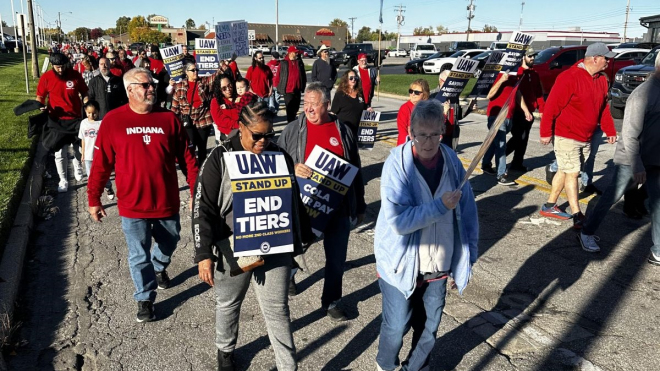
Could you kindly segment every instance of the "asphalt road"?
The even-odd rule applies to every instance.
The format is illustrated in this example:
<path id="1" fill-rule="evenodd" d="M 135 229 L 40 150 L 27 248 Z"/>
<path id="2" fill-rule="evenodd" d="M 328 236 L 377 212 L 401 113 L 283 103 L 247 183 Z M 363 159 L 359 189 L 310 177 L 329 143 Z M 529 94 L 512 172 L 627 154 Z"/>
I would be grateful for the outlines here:
<path id="1" fill-rule="evenodd" d="M 640 221 L 629 220 L 622 214 L 620 204 L 614 207 L 599 230 L 601 253 L 592 254 L 582 251 L 570 222 L 559 222 L 539 217 L 538 209 L 548 196 L 543 167 L 552 160 L 551 148 L 538 144 L 538 125 L 533 126 L 525 164 L 533 169 L 526 174 L 516 174 L 517 187 L 499 187 L 493 177 L 476 172 L 470 181 L 475 193 L 480 219 L 479 256 L 472 280 L 462 297 L 451 289 L 432 355 L 430 370 L 656 370 L 660 323 L 656 305 L 660 299 L 660 269 L 645 263 L 651 244 L 648 218 Z M 60 213 L 37 224 L 26 263 L 24 290 L 17 313 L 22 324 L 17 333 L 17 346 L 7 360 L 13 370 L 212 370 L 215 366 L 213 292 L 197 278 L 187 206 L 189 191 L 180 175 L 182 238 L 169 269 L 174 287 L 160 291 L 155 305 L 158 322 L 136 324 L 133 288 L 127 267 L 126 249 L 115 202 L 106 202 L 107 218 L 101 223 L 93 223 L 87 213 L 86 183 L 70 179 L 69 193 L 54 195 Z M 380 324 L 381 301 L 376 279 L 373 245 L 374 225 L 380 205 L 379 191 L 381 169 L 396 136 L 396 113 L 403 101 L 381 97 L 373 106 L 382 112 L 379 139 L 372 151 L 361 151 L 368 208 L 365 222 L 352 231 L 346 267 L 343 304 L 351 320 L 337 324 L 324 317 L 320 309 L 323 269 L 322 246 L 312 246 L 306 256 L 309 269 L 298 276 L 301 293 L 289 301 L 300 370 L 373 370 Z M 256 297 L 250 289 L 242 308 L 236 357 L 241 370 L 274 370 L 274 359 Z M 458 154 L 467 163 L 476 154 L 487 132 L 485 116 L 472 114 L 463 121 Z M 611 180 L 613 145 L 601 145 L 595 167 L 596 185 L 603 189 Z M 583 210 L 598 199 L 586 198 L 581 200 Z M 51 193 L 58 183 L 56 178 L 45 183 Z M 281 112 L 275 128 L 279 131 L 285 124 Z M 402 355 L 406 354 L 411 335 L 407 336 Z"/>

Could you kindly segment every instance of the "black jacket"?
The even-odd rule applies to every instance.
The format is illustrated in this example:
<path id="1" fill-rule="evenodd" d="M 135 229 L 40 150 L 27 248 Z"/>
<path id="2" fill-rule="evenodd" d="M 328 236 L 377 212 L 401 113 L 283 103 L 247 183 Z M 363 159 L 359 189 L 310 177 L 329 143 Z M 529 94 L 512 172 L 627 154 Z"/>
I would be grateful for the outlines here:
<path id="1" fill-rule="evenodd" d="M 89 90 L 88 95 L 90 100 L 94 100 L 98 102 L 100 107 L 99 118 L 100 120 L 111 110 L 128 103 L 128 99 L 122 78 L 112 75 L 111 75 L 107 83 L 102 75 L 97 75 L 90 80 L 89 85 Z"/>
<path id="2" fill-rule="evenodd" d="M 289 59 L 285 59 L 280 63 L 280 67 L 278 73 L 280 78 L 279 83 L 277 87 L 278 92 L 282 95 L 286 93 L 286 88 L 289 76 Z M 299 69 L 299 77 L 300 81 L 301 91 L 305 89 L 307 82 L 306 74 L 302 60 L 296 59 L 297 64 Z"/>
<path id="3" fill-rule="evenodd" d="M 319 58 L 313 63 L 311 74 L 311 82 L 320 82 L 329 92 L 334 86 L 335 82 L 337 78 L 337 70 L 331 61 L 327 62 L 326 63 L 323 59 Z"/>
<path id="4" fill-rule="evenodd" d="M 244 150 L 240 142 L 240 137 L 236 135 L 214 148 L 200 170 L 195 188 L 195 195 L 193 213 L 192 227 L 195 244 L 195 263 L 210 258 L 220 262 L 217 249 L 214 253 L 214 247 L 219 246 L 219 242 L 232 236 L 233 232 L 233 197 L 231 181 L 227 172 L 223 154 L 227 152 Z M 297 255 L 303 252 L 303 244 L 314 242 L 315 236 L 312 231 L 310 219 L 300 198 L 300 191 L 294 173 L 294 163 L 290 156 L 274 143 L 270 142 L 265 151 L 280 152 L 284 154 L 293 184 L 293 207 L 294 251 L 293 255 Z M 222 270 L 219 265 L 217 270 Z"/>

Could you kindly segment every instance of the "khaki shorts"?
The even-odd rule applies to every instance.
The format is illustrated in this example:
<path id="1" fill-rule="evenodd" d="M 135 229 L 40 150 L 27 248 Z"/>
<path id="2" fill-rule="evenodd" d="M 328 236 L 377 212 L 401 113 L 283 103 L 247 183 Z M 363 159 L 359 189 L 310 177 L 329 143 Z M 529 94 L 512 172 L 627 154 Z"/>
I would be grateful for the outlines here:
<path id="1" fill-rule="evenodd" d="M 572 139 L 556 136 L 554 138 L 554 151 L 559 169 L 565 173 L 577 173 L 581 171 L 581 167 L 590 154 L 590 142 L 582 142 Z"/>

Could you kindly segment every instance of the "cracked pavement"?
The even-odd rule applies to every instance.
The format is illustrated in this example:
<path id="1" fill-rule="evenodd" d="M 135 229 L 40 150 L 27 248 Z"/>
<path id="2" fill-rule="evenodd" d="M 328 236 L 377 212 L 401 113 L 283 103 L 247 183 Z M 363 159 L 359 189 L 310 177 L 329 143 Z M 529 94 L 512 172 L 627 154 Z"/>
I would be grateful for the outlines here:
<path id="1" fill-rule="evenodd" d="M 476 194 L 480 219 L 480 254 L 472 280 L 462 297 L 450 290 L 431 363 L 434 370 L 656 370 L 655 355 L 660 334 L 657 307 L 660 296 L 660 268 L 645 263 L 651 242 L 648 217 L 638 222 L 624 217 L 619 204 L 613 208 L 598 232 L 601 238 L 601 254 L 583 253 L 569 222 L 539 223 L 538 209 L 548 194 L 531 184 L 529 178 L 545 179 L 543 166 L 551 161 L 551 148 L 538 144 L 538 124 L 534 124 L 525 163 L 532 168 L 517 187 L 497 186 L 494 178 L 476 172 L 471 181 Z M 104 199 L 108 217 L 96 224 L 88 217 L 85 181 L 70 180 L 69 193 L 57 195 L 55 203 L 61 211 L 50 220 L 38 222 L 27 257 L 23 292 L 16 315 L 23 324 L 17 337 L 28 342 L 6 360 L 12 370 L 215 370 L 214 325 L 214 299 L 212 290 L 198 279 L 193 257 L 188 203 L 189 193 L 180 174 L 182 237 L 168 270 L 173 283 L 169 290 L 159 290 L 155 306 L 158 321 L 144 324 L 135 323 L 136 305 L 132 298 L 133 286 L 127 267 L 126 247 L 115 202 Z M 367 192 L 367 220 L 352 232 L 346 266 L 343 304 L 351 320 L 337 324 L 324 317 L 320 309 L 323 253 L 320 245 L 312 246 L 305 257 L 309 269 L 297 276 L 300 294 L 289 301 L 300 370 L 373 370 L 380 324 L 380 293 L 377 285 L 373 252 L 373 230 L 379 207 L 380 171 L 392 145 L 388 138 L 396 137 L 396 113 L 402 101 L 382 97 L 374 106 L 383 113 L 375 150 L 361 152 Z M 236 359 L 240 370 L 272 370 L 276 368 L 258 304 L 251 289 L 242 307 Z M 458 156 L 470 160 L 475 154 L 486 133 L 486 117 L 475 114 L 464 119 Z M 596 186 L 603 189 L 609 181 L 613 146 L 602 144 L 596 163 Z M 56 180 L 47 180 L 45 186 L 56 190 Z M 408 352 L 409 333 L 401 357 Z M 283 129 L 281 115 L 275 129 Z"/>

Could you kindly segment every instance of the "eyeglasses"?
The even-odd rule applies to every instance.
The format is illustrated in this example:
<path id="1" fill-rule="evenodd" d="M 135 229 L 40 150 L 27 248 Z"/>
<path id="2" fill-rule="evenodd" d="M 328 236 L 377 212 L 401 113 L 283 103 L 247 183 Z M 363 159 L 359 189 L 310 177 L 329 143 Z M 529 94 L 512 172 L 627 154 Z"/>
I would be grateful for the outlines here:
<path id="1" fill-rule="evenodd" d="M 431 142 L 439 142 L 442 135 L 442 134 L 419 135 L 415 135 L 413 131 L 412 135 L 413 134 L 415 142 L 420 143 L 418 144 L 423 144 L 431 140 Z"/>
<path id="2" fill-rule="evenodd" d="M 129 84 L 130 85 L 139 85 L 143 87 L 146 91 L 149 87 L 151 87 L 155 89 L 157 87 L 157 83 L 155 82 L 134 82 Z"/>
<path id="3" fill-rule="evenodd" d="M 365 62 L 366 64 L 367 60 L 368 59 L 359 59 L 358 62 Z"/>
<path id="4" fill-rule="evenodd" d="M 356 76 L 350 76 L 349 75 L 348 80 L 352 81 L 356 81 L 360 79 Z"/>
<path id="5" fill-rule="evenodd" d="M 227 86 L 222 86 L 221 89 L 223 91 L 230 91 L 232 90 L 232 86 L 230 85 L 225 85 Z"/>
<path id="6" fill-rule="evenodd" d="M 254 58 L 257 60 L 264 60 L 263 56 L 262 58 Z"/>
<path id="7" fill-rule="evenodd" d="M 254 141 L 259 141 L 263 139 L 270 140 L 275 137 L 275 132 L 272 130 L 266 133 L 256 133 L 250 130 L 247 126 L 248 125 L 243 124 L 245 127 L 251 134 Z"/>
<path id="8" fill-rule="evenodd" d="M 107 59 L 112 61 L 117 59 L 113 57 L 114 58 L 109 58 L 111 57 L 107 58 Z"/>
<path id="9" fill-rule="evenodd" d="M 417 90 L 410 89 L 408 90 L 409 94 L 420 95 L 424 92 Z"/>
<path id="10" fill-rule="evenodd" d="M 194 69 L 190 69 L 186 71 L 190 72 L 197 72 L 200 70 L 196 68 Z"/>

